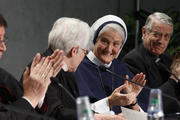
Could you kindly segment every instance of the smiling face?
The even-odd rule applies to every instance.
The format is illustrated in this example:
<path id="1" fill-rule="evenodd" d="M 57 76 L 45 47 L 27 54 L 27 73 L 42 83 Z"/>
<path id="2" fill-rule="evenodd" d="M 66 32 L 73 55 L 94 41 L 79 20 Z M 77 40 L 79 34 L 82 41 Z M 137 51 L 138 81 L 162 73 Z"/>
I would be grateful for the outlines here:
<path id="1" fill-rule="evenodd" d="M 157 56 L 161 55 L 166 49 L 168 45 L 169 41 L 171 37 L 171 35 L 173 31 L 173 27 L 167 24 L 165 24 L 159 21 L 155 21 L 153 24 L 152 29 L 149 31 L 147 31 L 143 26 L 142 30 L 143 40 L 145 48 L 152 53 Z"/>
<path id="2" fill-rule="evenodd" d="M 122 44 L 123 38 L 122 40 L 122 36 L 119 33 L 114 30 L 110 28 L 105 32 L 103 33 L 97 38 L 97 42 L 96 42 L 94 47 L 93 52 L 98 59 L 105 64 L 107 64 L 111 62 L 116 56 L 118 54 L 118 50 L 119 51 Z"/>
<path id="3" fill-rule="evenodd" d="M 5 32 L 5 27 L 4 26 L 0 26 L 0 60 L 2 58 L 3 52 L 7 51 L 6 50 L 6 46 L 3 40 L 4 40 Z"/>

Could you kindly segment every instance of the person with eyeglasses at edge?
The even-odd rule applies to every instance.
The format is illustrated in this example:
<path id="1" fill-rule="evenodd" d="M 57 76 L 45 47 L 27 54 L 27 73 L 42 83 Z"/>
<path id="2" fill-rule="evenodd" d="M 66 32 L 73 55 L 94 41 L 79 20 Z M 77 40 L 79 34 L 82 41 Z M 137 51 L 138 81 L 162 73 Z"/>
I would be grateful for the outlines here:
<path id="1" fill-rule="evenodd" d="M 38 120 L 50 120 L 50 118 L 46 118 L 39 115 L 35 112 L 35 108 L 40 100 L 42 96 L 44 96 L 47 90 L 48 86 L 51 82 L 50 77 L 56 76 L 57 72 L 61 69 L 62 65 L 63 56 L 63 51 L 55 50 L 57 51 L 52 54 L 52 56 L 46 57 L 41 58 L 41 54 L 37 53 L 33 60 L 31 68 L 27 67 L 23 75 L 23 85 L 21 86 L 19 82 L 9 73 L 2 68 L 0 68 L 0 119 L 7 120 L 5 119 L 18 120 L 16 119 L 23 120 L 29 119 Z M 1 13 L 0 16 L 0 59 L 2 58 L 3 54 L 6 50 L 6 46 L 7 38 L 5 35 L 6 33 L 5 29 L 7 28 L 7 23 Z"/>
<path id="2" fill-rule="evenodd" d="M 163 91 L 162 92 L 174 97 L 179 101 L 180 101 L 180 86 L 177 80 L 173 75 L 169 74 L 169 71 L 177 76 L 180 80 L 180 52 L 177 53 L 173 59 L 172 58 L 169 54 L 165 52 L 170 41 L 171 37 L 173 33 L 173 20 L 169 16 L 164 13 L 159 12 L 155 12 L 155 13 L 150 14 L 147 19 L 144 26 L 142 28 L 142 44 L 132 50 L 127 54 L 124 56 L 122 60 L 126 63 L 129 69 L 135 74 L 141 72 L 143 72 L 146 76 L 147 81 L 145 85 L 151 88 L 159 88 Z M 166 97 L 163 97 L 163 108 L 165 113 L 171 113 L 180 112 L 180 110 L 179 106 L 176 101 Z M 165 67 L 161 67 L 163 64 Z M 168 68 L 169 70 L 168 72 L 167 70 Z"/>
<path id="3" fill-rule="evenodd" d="M 6 45 L 8 41 L 8 37 L 6 36 L 4 36 L 4 38 L 1 42 L 0 40 L 0 45 L 2 45 L 4 43 Z M 2 56 L 2 55 L 1 54 L 1 56 Z"/>

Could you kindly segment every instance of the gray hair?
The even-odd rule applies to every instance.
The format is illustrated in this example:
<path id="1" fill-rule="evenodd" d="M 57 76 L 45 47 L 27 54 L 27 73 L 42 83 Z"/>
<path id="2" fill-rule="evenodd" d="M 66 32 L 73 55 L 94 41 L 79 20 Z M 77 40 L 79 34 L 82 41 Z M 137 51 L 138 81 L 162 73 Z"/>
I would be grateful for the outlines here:
<path id="1" fill-rule="evenodd" d="M 111 23 L 109 24 L 108 24 L 102 28 L 103 29 L 99 32 L 98 37 L 102 34 L 106 32 L 110 29 L 112 29 L 119 33 L 123 40 L 125 39 L 125 32 L 123 28 L 117 24 Z"/>
<path id="2" fill-rule="evenodd" d="M 156 12 L 152 14 L 148 16 L 148 17 L 145 23 L 145 26 L 144 26 L 147 31 L 149 32 L 152 28 L 154 22 L 158 20 L 159 21 L 165 24 L 169 25 L 173 27 L 173 22 L 172 18 L 167 15 L 164 13 L 158 12 Z"/>
<path id="3" fill-rule="evenodd" d="M 92 33 L 90 28 L 88 24 L 85 22 L 78 19 L 72 18 L 63 17 L 59 19 L 54 23 L 54 24 L 51 31 L 50 30 L 48 42 L 48 47 L 49 47 L 53 50 L 58 49 L 63 50 L 67 55 L 71 49 L 75 46 L 77 46 L 81 48 L 87 48 L 90 38 L 91 40 Z"/>

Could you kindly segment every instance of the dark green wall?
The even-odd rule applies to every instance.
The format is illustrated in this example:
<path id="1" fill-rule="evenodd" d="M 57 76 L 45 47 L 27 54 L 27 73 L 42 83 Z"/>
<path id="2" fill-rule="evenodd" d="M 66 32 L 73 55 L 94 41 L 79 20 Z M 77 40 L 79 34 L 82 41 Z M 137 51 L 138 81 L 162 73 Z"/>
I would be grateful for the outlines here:
<path id="1" fill-rule="evenodd" d="M 90 25 L 98 18 L 104 15 L 109 14 L 114 14 L 119 16 L 123 18 L 125 13 L 133 14 L 135 9 L 135 0 L 0 0 L 0 12 L 3 13 L 4 17 L 7 19 L 9 27 L 8 26 L 7 33 L 9 39 L 7 47 L 7 51 L 4 56 L 0 63 L 1 67 L 4 67 L 8 71 L 14 75 L 18 79 L 19 79 L 25 67 L 25 65 L 29 63 L 34 55 L 38 52 L 42 52 L 47 46 L 47 42 L 48 34 L 55 20 L 63 16 L 80 18 L 81 19 L 88 22 Z M 162 8 L 163 6 L 166 7 L 170 5 L 178 5 L 179 0 L 158 0 L 158 5 L 156 0 L 145 0 L 141 2 L 142 7 L 148 10 L 153 9 L 155 6 L 158 9 Z"/>

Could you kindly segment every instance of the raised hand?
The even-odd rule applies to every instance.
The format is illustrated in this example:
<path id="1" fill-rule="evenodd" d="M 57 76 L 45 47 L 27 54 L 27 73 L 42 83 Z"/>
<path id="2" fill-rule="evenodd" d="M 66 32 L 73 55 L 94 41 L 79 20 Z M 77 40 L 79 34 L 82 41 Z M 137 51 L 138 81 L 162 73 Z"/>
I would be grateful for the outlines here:
<path id="1" fill-rule="evenodd" d="M 53 66 L 54 68 L 53 77 L 57 77 L 56 76 L 59 72 L 61 69 L 63 65 L 64 53 L 62 50 L 56 49 L 52 55 L 50 57 L 51 61 L 52 59 L 54 63 Z"/>
<path id="2" fill-rule="evenodd" d="M 142 89 L 142 87 L 130 82 L 126 80 L 125 82 L 126 86 L 126 88 L 124 90 L 125 93 L 135 93 L 136 94 L 136 98 L 141 91 Z M 146 81 L 145 79 L 145 75 L 142 73 L 138 74 L 137 74 L 133 77 L 132 81 L 138 83 L 142 85 L 145 85 Z M 130 76 L 126 75 L 126 79 L 129 79 L 129 77 Z"/>
<path id="3" fill-rule="evenodd" d="M 134 92 L 126 94 L 123 94 L 119 92 L 121 91 L 127 87 L 125 83 L 124 85 L 122 85 L 114 90 L 112 94 L 108 97 L 109 105 L 111 107 L 115 105 L 120 106 L 125 106 L 130 104 L 134 101 L 136 101 L 136 94 Z"/>
<path id="4" fill-rule="evenodd" d="M 50 58 L 50 57 L 39 59 L 41 58 L 40 54 L 37 54 L 33 60 L 32 65 L 34 65 L 29 71 L 29 69 L 27 66 L 26 69 L 23 75 L 23 85 L 24 93 L 23 97 L 27 98 L 31 103 L 32 106 L 35 108 L 41 98 L 44 96 L 51 81 L 50 82 L 50 77 L 54 76 L 53 75 L 54 70 L 53 66 L 53 62 Z M 39 60 L 39 64 L 38 62 Z"/>
<path id="5" fill-rule="evenodd" d="M 61 69 L 63 65 L 64 53 L 62 50 L 56 49 L 50 57 L 49 55 L 49 59 L 53 62 L 53 67 L 54 69 L 53 73 L 53 77 L 54 77 L 58 74 Z M 38 53 L 34 58 L 32 63 L 31 66 L 31 70 L 30 70 L 31 72 L 33 68 L 39 63 L 41 59 L 41 55 Z"/>

